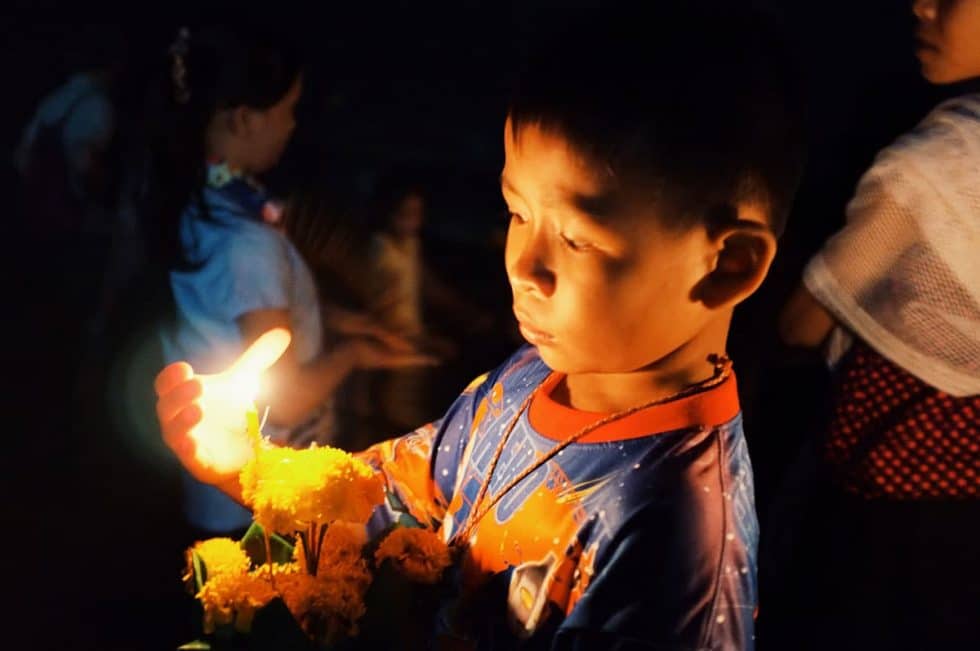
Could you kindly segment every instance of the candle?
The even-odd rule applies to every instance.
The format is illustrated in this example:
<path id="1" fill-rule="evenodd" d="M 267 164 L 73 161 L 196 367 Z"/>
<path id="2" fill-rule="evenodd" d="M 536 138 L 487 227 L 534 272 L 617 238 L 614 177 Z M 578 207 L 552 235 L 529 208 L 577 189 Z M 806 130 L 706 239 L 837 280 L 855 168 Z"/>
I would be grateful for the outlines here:
<path id="1" fill-rule="evenodd" d="M 291 339 L 290 332 L 280 327 L 262 334 L 225 372 L 209 375 L 200 375 L 203 391 L 200 401 L 203 416 L 201 421 L 190 433 L 196 444 L 196 456 L 201 463 L 223 474 L 237 471 L 252 457 L 257 439 L 259 422 L 255 401 L 259 393 L 261 377 L 264 371 L 277 361 L 289 345 Z"/>

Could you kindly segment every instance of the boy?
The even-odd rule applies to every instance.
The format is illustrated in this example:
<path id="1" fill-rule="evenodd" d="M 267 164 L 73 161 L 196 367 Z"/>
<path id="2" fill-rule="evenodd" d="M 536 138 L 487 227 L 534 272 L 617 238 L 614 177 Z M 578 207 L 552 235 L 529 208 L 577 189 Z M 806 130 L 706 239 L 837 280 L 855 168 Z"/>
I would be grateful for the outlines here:
<path id="1" fill-rule="evenodd" d="M 778 55 L 752 22 L 731 16 L 677 10 L 656 20 L 624 12 L 585 16 L 536 46 L 525 67 L 504 128 L 505 164 L 500 182 L 511 215 L 505 261 L 521 332 L 531 344 L 466 389 L 440 421 L 364 453 L 386 478 L 398 505 L 462 550 L 460 601 L 439 616 L 440 637 L 478 648 L 570 648 L 745 649 L 752 648 L 757 530 L 750 466 L 741 426 L 735 380 L 723 355 L 733 307 L 754 292 L 767 273 L 800 171 L 800 135 Z M 200 390 L 187 365 L 169 367 L 158 377 L 159 414 L 167 441 L 190 470 L 236 493 L 235 476 L 217 476 L 195 463 L 188 431 L 202 416 L 194 401 Z M 379 523 L 395 513 L 375 513 Z"/>

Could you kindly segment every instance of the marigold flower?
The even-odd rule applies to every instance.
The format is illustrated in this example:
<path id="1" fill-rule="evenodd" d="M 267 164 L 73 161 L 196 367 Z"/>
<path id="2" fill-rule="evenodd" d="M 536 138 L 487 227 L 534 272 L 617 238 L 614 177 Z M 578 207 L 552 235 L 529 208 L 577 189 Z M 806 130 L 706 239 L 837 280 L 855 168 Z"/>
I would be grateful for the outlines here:
<path id="1" fill-rule="evenodd" d="M 275 587 L 270 578 L 270 567 L 275 579 L 301 572 L 298 563 L 265 564 L 247 572 L 228 571 L 208 572 L 208 579 L 196 596 L 204 608 L 204 633 L 212 633 L 217 626 L 234 623 L 236 629 L 243 632 L 249 632 L 256 611 L 278 595 Z"/>
<path id="2" fill-rule="evenodd" d="M 288 609 L 308 633 L 323 629 L 329 630 L 331 635 L 357 635 L 357 621 L 365 614 L 364 593 L 365 587 L 351 581 L 325 579 L 312 576 L 303 571 L 277 578 L 277 586 Z"/>
<path id="3" fill-rule="evenodd" d="M 250 629 L 252 620 L 256 611 L 277 596 L 268 576 L 258 571 L 244 574 L 223 573 L 209 579 L 197 595 L 204 609 L 204 633 L 212 633 L 217 626 L 234 623 L 236 630 L 246 632 Z"/>
<path id="4" fill-rule="evenodd" d="M 258 449 L 256 456 L 243 468 L 240 477 L 243 499 L 253 509 L 256 521 L 268 530 L 286 533 L 304 530 L 309 523 L 325 524 L 339 520 L 364 524 L 370 517 L 375 507 L 384 501 L 384 483 L 381 477 L 368 465 L 346 452 L 335 448 L 314 446 L 303 450 L 275 447 Z"/>
<path id="5" fill-rule="evenodd" d="M 441 577 L 443 572 L 451 563 L 451 555 L 448 547 L 442 539 L 434 533 L 424 529 L 411 527 L 398 527 L 387 535 L 375 552 L 376 565 L 380 565 L 386 560 L 390 560 L 397 570 L 413 581 L 431 584 L 436 583 Z"/>
<path id="6" fill-rule="evenodd" d="M 188 575 L 193 575 L 193 561 L 192 556 L 195 552 L 203 562 L 208 580 L 221 574 L 243 574 L 249 571 L 251 563 L 247 555 L 238 542 L 228 538 L 214 538 L 198 542 L 187 552 Z"/>

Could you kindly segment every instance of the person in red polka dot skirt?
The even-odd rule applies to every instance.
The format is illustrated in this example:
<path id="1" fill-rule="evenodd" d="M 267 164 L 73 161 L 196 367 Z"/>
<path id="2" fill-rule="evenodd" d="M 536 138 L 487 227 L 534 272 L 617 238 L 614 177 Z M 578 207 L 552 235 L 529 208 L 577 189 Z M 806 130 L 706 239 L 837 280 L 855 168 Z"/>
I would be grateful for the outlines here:
<path id="1" fill-rule="evenodd" d="M 903 500 L 943 499 L 978 499 L 980 492 L 980 395 L 956 397 L 931 386 L 886 358 L 862 341 L 854 343 L 837 370 L 833 417 L 825 450 L 836 483 L 846 491 L 870 499 L 881 498 Z"/>
<path id="2" fill-rule="evenodd" d="M 781 314 L 780 332 L 787 344 L 824 348 L 833 372 L 831 418 L 819 447 L 829 486 L 820 522 L 808 525 L 822 540 L 806 563 L 813 563 L 810 608 L 800 625 L 820 629 L 811 648 L 862 649 L 980 648 L 980 552 L 975 539 L 980 536 L 980 92 L 966 92 L 938 106 L 913 130 L 882 151 L 861 180 L 847 210 L 847 223 L 807 265 L 802 284 Z M 930 82 L 980 88 L 980 0 L 918 0 L 914 3 L 922 73 Z"/>

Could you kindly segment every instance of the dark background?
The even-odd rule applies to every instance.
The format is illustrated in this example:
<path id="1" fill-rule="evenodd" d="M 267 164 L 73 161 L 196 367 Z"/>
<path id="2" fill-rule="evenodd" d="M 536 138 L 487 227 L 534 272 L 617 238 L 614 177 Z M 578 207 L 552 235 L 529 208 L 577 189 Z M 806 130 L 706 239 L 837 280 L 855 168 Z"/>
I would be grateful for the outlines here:
<path id="1" fill-rule="evenodd" d="M 32 641 L 2 648 L 171 649 L 196 633 L 180 583 L 183 549 L 193 541 L 181 525 L 175 467 L 138 411 L 148 404 L 144 386 L 133 386 L 129 378 L 156 371 L 144 345 L 151 337 L 137 297 L 132 319 L 116 324 L 105 357 L 106 377 L 92 377 L 80 407 L 68 395 L 78 355 L 80 322 L 45 322 L 46 287 L 59 283 L 58 261 L 19 238 L 16 184 L 8 156 L 39 100 L 101 49 L 122 45 L 133 70 L 164 54 L 178 26 L 250 12 L 291 28 L 309 55 L 310 66 L 295 139 L 270 183 L 285 193 L 297 182 L 328 175 L 334 183 L 360 193 L 387 165 L 410 164 L 424 170 L 431 187 L 429 247 L 433 267 L 507 322 L 508 303 L 500 250 L 490 243 L 502 207 L 496 182 L 502 162 L 501 136 L 510 66 L 525 41 L 570 3 L 521 2 L 497 3 L 470 1 L 452 3 L 380 2 L 297 4 L 272 2 L 253 8 L 184 2 L 124 8 L 45 2 L 4 10 L 0 149 L 7 224 L 2 256 L 6 295 L 6 355 L 3 465 L 6 543 L 4 592 L 19 605 L 14 623 L 5 625 L 10 638 Z M 774 330 L 777 310 L 797 281 L 806 258 L 842 223 L 844 204 L 876 151 L 920 118 L 944 94 L 920 80 L 912 51 L 910 6 L 897 0 L 772 2 L 766 2 L 798 50 L 809 99 L 811 148 L 808 168 L 776 262 L 764 288 L 738 311 L 731 339 L 756 475 L 758 507 L 763 530 L 801 444 L 817 427 L 826 377 L 817 359 L 780 347 Z M 451 395 L 471 376 L 498 361 L 514 342 L 504 334 L 472 341 L 439 390 Z M 93 254 L 71 273 L 98 275 L 102 260 Z"/>

